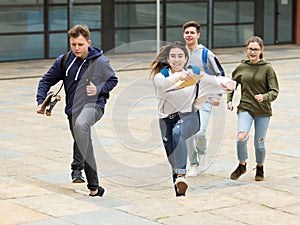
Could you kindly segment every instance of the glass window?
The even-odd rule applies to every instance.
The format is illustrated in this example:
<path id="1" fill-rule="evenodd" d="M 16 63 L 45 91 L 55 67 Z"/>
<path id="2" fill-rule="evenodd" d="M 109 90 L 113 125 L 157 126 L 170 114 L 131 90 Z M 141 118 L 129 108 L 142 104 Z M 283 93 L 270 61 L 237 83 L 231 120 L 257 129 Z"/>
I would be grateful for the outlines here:
<path id="1" fill-rule="evenodd" d="M 49 30 L 65 30 L 67 27 L 68 22 L 67 19 L 67 12 L 66 7 L 58 7 L 52 6 L 54 7 L 50 7 L 49 12 L 49 22 L 48 27 L 49 25 Z"/>
<path id="2" fill-rule="evenodd" d="M 215 2 L 214 7 L 215 5 L 214 12 L 214 23 L 235 23 L 250 22 L 254 22 L 254 3 L 253 1 L 245 2 L 241 2 L 233 1 L 231 2 Z"/>
<path id="3" fill-rule="evenodd" d="M 155 26 L 156 24 L 156 5 L 154 4 L 123 4 L 121 5 L 116 5 L 115 8 L 115 26 L 119 28 L 120 27 L 138 27 Z"/>
<path id="4" fill-rule="evenodd" d="M 206 2 L 209 0 L 176 0 L 176 2 L 181 2 L 179 1 L 184 2 L 188 4 L 189 4 L 193 2 Z M 169 4 L 173 2 L 175 1 L 173 0 L 166 0 L 166 2 L 171 2 L 169 3 L 167 4 Z"/>
<path id="5" fill-rule="evenodd" d="M 207 22 L 207 4 L 205 3 L 169 3 L 167 6 L 167 24 L 168 26 L 173 25 L 177 25 L 182 27 L 183 23 L 184 23 L 190 20 L 195 20 L 201 24 L 206 24 Z"/>
<path id="6" fill-rule="evenodd" d="M 67 33 L 63 33 L 61 34 L 50 34 L 49 39 L 49 55 L 51 58 L 55 58 L 59 55 L 63 54 L 68 51 L 68 37 Z"/>
<path id="7" fill-rule="evenodd" d="M 125 3 L 140 2 L 149 2 L 149 0 L 115 0 L 115 3 Z M 154 4 L 156 1 L 156 0 L 152 0 Z M 151 3 L 151 0 L 150 1 Z"/>
<path id="8" fill-rule="evenodd" d="M 97 29 L 101 28 L 101 9 L 100 5 L 94 6 L 74 6 L 73 13 L 73 24 L 83 24 L 88 25 L 89 28 L 92 29 L 94 28 Z"/>
<path id="9" fill-rule="evenodd" d="M 244 46 L 249 37 L 253 35 L 254 33 L 254 26 L 252 25 L 224 25 L 222 26 L 214 26 L 213 34 L 214 36 L 214 41 L 213 46 L 216 47 L 227 47 L 240 46 Z"/>
<path id="10" fill-rule="evenodd" d="M 43 58 L 44 56 L 44 40 L 43 35 L 30 35 L 25 35 L 2 36 L 1 37 L 1 47 L 0 56 L 1 60 L 17 60 L 32 59 Z"/>
<path id="11" fill-rule="evenodd" d="M 67 0 L 49 0 L 49 4 L 52 4 L 65 3 L 66 5 L 67 1 Z"/>
<path id="12" fill-rule="evenodd" d="M 2 8 L 1 6 L 0 11 L 0 19 L 1 17 L 0 23 L 1 29 L 0 33 L 3 32 L 7 33 L 8 32 L 30 32 L 43 31 L 44 28 L 43 23 L 44 23 L 43 18 L 43 8 L 41 7 L 16 7 Z"/>
<path id="13" fill-rule="evenodd" d="M 171 42 L 178 41 L 184 42 L 183 35 L 183 33 L 182 28 L 168 28 L 167 31 L 167 42 Z"/>
<path id="14" fill-rule="evenodd" d="M 275 7 L 274 2 L 265 0 L 264 3 L 264 44 L 274 44 L 275 40 L 274 39 L 274 26 L 275 20 L 274 22 L 275 16 Z"/>
<path id="15" fill-rule="evenodd" d="M 278 19 L 278 38 L 277 43 L 281 43 L 292 42 L 293 39 L 292 34 L 293 33 L 292 30 L 293 29 L 291 21 L 293 21 L 293 5 L 292 1 L 281 1 L 278 5 L 278 15 L 277 13 Z"/>
<path id="16" fill-rule="evenodd" d="M 95 47 L 102 48 L 101 43 L 102 39 L 101 41 L 101 32 L 99 31 L 91 31 L 90 40 L 92 41 L 92 45 Z"/>
<path id="17" fill-rule="evenodd" d="M 21 0 L 1 0 L 0 6 L 1 5 L 28 5 L 35 4 L 35 5 L 39 4 L 43 4 L 44 2 L 44 0 L 25 0 L 27 1 Z"/>
<path id="18" fill-rule="evenodd" d="M 101 0 L 73 0 L 74 4 L 79 3 L 101 3 Z"/>
<path id="19" fill-rule="evenodd" d="M 156 30 L 154 29 L 139 29 L 137 30 L 117 30 L 115 33 L 115 45 L 116 47 L 120 46 L 124 44 L 131 43 L 138 41 L 152 40 L 156 40 Z M 156 48 L 155 44 L 154 46 L 141 46 L 137 49 L 135 49 L 136 52 L 143 51 L 154 51 Z M 129 48 L 128 51 L 129 52 L 134 52 L 134 49 L 130 50 Z M 127 50 L 125 49 L 124 49 L 125 51 Z"/>

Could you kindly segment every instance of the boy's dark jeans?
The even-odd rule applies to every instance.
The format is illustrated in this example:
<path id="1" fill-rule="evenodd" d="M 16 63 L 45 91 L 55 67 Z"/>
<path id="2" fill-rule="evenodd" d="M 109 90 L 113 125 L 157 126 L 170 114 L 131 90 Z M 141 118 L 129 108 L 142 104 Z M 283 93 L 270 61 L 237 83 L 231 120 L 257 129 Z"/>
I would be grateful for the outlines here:
<path id="1" fill-rule="evenodd" d="M 74 116 L 68 118 L 70 128 L 74 142 L 73 145 L 73 161 L 71 165 L 71 170 L 80 170 L 84 169 L 86 176 L 88 184 L 87 185 L 89 190 L 97 190 L 99 185 L 98 177 L 97 172 L 97 168 L 94 153 L 91 136 L 91 128 L 96 122 L 100 120 L 104 113 L 104 110 L 97 105 L 91 103 L 87 103 L 84 107 L 81 112 L 77 115 L 72 115 Z"/>

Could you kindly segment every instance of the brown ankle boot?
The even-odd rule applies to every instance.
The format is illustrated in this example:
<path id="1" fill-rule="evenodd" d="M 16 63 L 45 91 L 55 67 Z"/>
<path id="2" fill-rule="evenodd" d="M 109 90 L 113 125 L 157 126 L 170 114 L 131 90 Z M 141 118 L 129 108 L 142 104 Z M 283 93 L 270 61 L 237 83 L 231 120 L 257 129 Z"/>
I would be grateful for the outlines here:
<path id="1" fill-rule="evenodd" d="M 264 173 L 263 166 L 256 166 L 256 170 L 255 181 L 263 181 L 264 179 Z"/>
<path id="2" fill-rule="evenodd" d="M 246 173 L 246 163 L 245 165 L 239 164 L 235 171 L 231 174 L 230 179 L 235 180 L 237 180 L 242 174 Z"/>

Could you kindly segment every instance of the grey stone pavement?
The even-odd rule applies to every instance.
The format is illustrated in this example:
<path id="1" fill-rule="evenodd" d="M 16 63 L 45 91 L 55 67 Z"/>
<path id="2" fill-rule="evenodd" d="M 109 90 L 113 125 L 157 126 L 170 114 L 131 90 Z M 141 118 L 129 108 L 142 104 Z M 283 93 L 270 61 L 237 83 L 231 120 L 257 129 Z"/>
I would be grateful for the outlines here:
<path id="1" fill-rule="evenodd" d="M 208 154 L 210 162 L 206 171 L 193 178 L 188 177 L 189 187 L 186 198 L 174 198 L 170 175 L 170 169 L 160 140 L 156 108 L 157 101 L 149 76 L 148 66 L 155 54 L 107 54 L 120 80 L 119 85 L 114 89 L 108 102 L 105 115 L 92 130 L 101 185 L 109 191 L 104 198 L 90 198 L 85 184 L 72 184 L 70 177 L 70 163 L 72 159 L 72 141 L 66 117 L 63 112 L 64 100 L 57 105 L 51 117 L 36 114 L 35 94 L 39 79 L 47 70 L 54 60 L 38 60 L 0 63 L 0 147 L 0 225 L 105 225 L 212 224 L 222 225 L 261 224 L 300 224 L 300 100 L 300 45 L 265 46 L 265 58 L 270 60 L 278 75 L 280 86 L 280 95 L 273 104 L 274 114 L 271 120 L 266 140 L 267 154 L 265 165 L 265 180 L 261 182 L 254 181 L 255 163 L 253 144 L 253 128 L 250 134 L 248 172 L 236 181 L 229 180 L 229 175 L 237 166 L 235 139 L 237 120 L 236 113 L 225 110 L 225 104 L 214 108 L 208 132 Z M 243 56 L 242 48 L 213 49 L 220 60 L 228 76 Z M 239 94 L 234 98 L 237 103 Z"/>

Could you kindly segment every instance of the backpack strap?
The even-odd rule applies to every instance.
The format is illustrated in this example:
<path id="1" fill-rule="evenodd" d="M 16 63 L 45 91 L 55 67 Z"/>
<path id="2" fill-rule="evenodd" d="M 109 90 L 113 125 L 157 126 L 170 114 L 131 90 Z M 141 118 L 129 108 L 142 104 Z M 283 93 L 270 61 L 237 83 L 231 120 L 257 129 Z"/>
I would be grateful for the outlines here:
<path id="1" fill-rule="evenodd" d="M 207 61 L 208 50 L 205 46 L 202 50 L 202 59 L 203 63 L 205 63 L 206 65 Z"/>
<path id="2" fill-rule="evenodd" d="M 65 72 L 66 68 L 66 66 L 67 60 L 68 60 L 71 53 L 71 51 L 69 51 L 63 55 L 61 62 L 61 69 L 62 73 Z"/>
<path id="3" fill-rule="evenodd" d="M 88 73 L 87 76 L 88 81 L 91 81 L 94 73 L 95 65 L 96 63 L 93 62 L 96 61 L 97 58 L 93 58 L 95 59 L 91 59 L 89 62 L 88 70 L 87 73 Z"/>
<path id="4" fill-rule="evenodd" d="M 212 75 L 213 74 L 210 70 L 207 65 L 208 55 L 208 50 L 205 46 L 202 50 L 202 58 L 203 66 L 205 73 Z"/>
<path id="5" fill-rule="evenodd" d="M 194 74 L 200 75 L 201 71 L 200 67 L 198 66 L 192 66 L 194 65 L 190 66 Z"/>
<path id="6" fill-rule="evenodd" d="M 166 67 L 162 69 L 161 68 L 160 73 L 164 75 L 164 77 L 168 77 L 169 75 L 168 68 Z"/>
<path id="7" fill-rule="evenodd" d="M 191 68 L 194 74 L 200 75 L 201 71 L 200 67 L 198 66 L 189 65 L 188 68 Z M 197 99 L 199 92 L 199 82 L 200 82 L 199 80 L 196 84 L 196 90 L 195 99 Z"/>
<path id="8" fill-rule="evenodd" d="M 64 54 L 61 60 L 61 72 L 64 73 L 66 69 L 66 67 L 65 69 L 66 63 L 70 55 L 71 51 L 68 51 L 68 52 Z M 63 86 L 63 81 L 62 84 L 61 84 L 59 89 L 58 90 L 53 96 L 54 97 L 58 95 L 61 90 Z"/>

